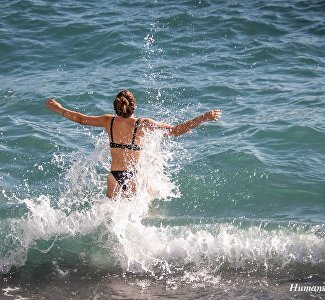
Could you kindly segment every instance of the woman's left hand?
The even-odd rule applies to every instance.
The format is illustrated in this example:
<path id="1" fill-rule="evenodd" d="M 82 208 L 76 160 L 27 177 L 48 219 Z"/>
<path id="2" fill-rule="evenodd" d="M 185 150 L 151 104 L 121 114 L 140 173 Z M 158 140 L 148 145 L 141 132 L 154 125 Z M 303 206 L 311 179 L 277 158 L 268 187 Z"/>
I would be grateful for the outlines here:
<path id="1" fill-rule="evenodd" d="M 49 109 L 54 112 L 58 113 L 62 113 L 61 112 L 63 108 L 60 103 L 59 104 L 56 100 L 52 99 L 48 99 L 47 101 L 47 105 L 48 109 Z"/>

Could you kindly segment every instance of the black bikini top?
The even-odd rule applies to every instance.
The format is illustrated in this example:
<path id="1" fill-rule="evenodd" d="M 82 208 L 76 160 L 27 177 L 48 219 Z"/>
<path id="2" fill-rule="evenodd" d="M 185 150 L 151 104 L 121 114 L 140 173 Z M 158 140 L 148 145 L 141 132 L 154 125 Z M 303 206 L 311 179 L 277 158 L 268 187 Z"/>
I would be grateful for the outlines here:
<path id="1" fill-rule="evenodd" d="M 139 123 L 139 119 L 136 120 L 132 139 L 131 144 L 115 143 L 113 139 L 113 124 L 115 117 L 113 117 L 111 121 L 111 125 L 110 130 L 111 138 L 110 147 L 112 148 L 116 148 L 134 150 L 142 150 L 142 147 L 138 145 L 134 144 L 138 127 Z"/>

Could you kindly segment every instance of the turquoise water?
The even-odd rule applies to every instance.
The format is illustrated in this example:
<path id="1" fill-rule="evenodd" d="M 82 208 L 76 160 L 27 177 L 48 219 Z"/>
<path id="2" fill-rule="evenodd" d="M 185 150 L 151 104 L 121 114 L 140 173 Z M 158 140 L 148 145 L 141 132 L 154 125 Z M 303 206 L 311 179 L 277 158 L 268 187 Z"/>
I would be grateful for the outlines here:
<path id="1" fill-rule="evenodd" d="M 324 80 L 325 76 L 325 46 L 324 1 L 190 1 L 134 1 L 58 2 L 17 0 L 2 3 L 0 26 L 0 180 L 0 224 L 1 228 L 0 259 L 5 289 L 15 286 L 17 290 L 9 292 L 36 299 L 51 292 L 49 286 L 61 287 L 57 297 L 82 297 L 74 294 L 65 295 L 67 281 L 72 289 L 88 278 L 94 278 L 84 289 L 85 298 L 108 293 L 105 279 L 109 281 L 111 295 L 118 295 L 120 288 L 125 290 L 124 298 L 132 299 L 135 292 L 140 290 L 139 299 L 177 298 L 181 299 L 200 298 L 208 293 L 218 299 L 226 298 L 241 299 L 241 288 L 230 283 L 241 281 L 246 288 L 242 295 L 263 299 L 306 295 L 289 292 L 290 283 L 305 282 L 324 285 L 325 263 L 325 124 Z M 137 115 L 175 124 L 214 108 L 223 109 L 222 119 L 218 122 L 205 123 L 191 133 L 176 139 L 151 137 L 143 165 L 143 175 L 156 189 L 151 194 L 142 186 L 140 195 L 130 202 L 112 203 L 104 198 L 106 178 L 110 165 L 106 136 L 102 130 L 77 125 L 47 110 L 44 101 L 51 97 L 59 100 L 65 107 L 85 113 L 97 115 L 113 112 L 112 101 L 117 92 L 126 88 L 134 92 L 138 100 Z M 39 295 L 32 288 L 41 280 L 52 283 L 38 288 Z M 123 278 L 117 284 L 111 275 Z"/>

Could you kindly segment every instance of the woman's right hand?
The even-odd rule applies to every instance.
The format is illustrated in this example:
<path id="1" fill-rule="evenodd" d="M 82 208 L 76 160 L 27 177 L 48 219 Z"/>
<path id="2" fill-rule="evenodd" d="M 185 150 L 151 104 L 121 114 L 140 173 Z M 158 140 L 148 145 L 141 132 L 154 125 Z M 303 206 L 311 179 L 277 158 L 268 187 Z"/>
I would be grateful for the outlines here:
<path id="1" fill-rule="evenodd" d="M 222 111 L 218 109 L 214 110 L 212 110 L 205 113 L 204 116 L 205 120 L 208 121 L 218 121 L 216 120 L 220 119 L 221 115 L 222 115 Z"/>

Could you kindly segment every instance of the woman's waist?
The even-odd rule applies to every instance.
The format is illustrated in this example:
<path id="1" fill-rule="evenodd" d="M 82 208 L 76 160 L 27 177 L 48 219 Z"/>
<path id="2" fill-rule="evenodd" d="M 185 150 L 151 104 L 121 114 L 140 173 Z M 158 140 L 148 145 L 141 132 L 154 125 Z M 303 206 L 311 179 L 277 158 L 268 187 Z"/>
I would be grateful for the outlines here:
<path id="1" fill-rule="evenodd" d="M 137 162 L 116 162 L 112 161 L 111 167 L 111 171 L 130 171 L 135 170 L 137 166 Z"/>

